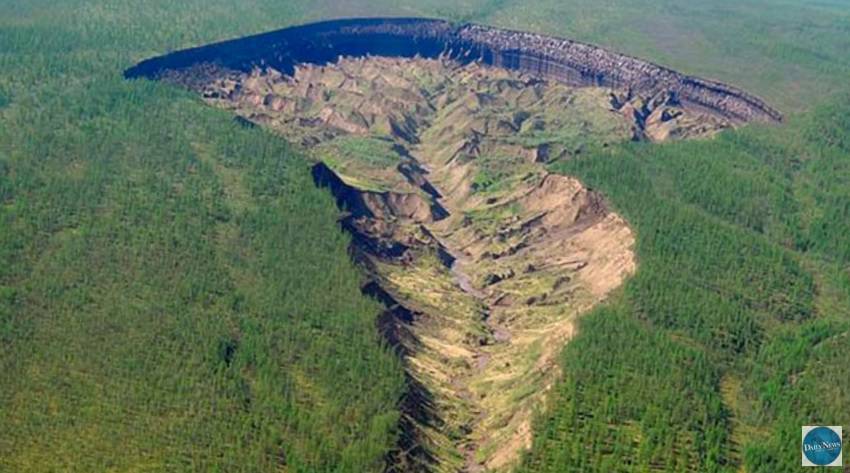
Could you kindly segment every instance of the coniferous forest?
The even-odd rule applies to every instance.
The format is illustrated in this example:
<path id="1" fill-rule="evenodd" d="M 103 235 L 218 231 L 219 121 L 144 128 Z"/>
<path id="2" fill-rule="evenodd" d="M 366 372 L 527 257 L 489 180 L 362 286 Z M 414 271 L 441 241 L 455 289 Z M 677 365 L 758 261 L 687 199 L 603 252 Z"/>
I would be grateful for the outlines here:
<path id="1" fill-rule="evenodd" d="M 686 71 L 727 80 L 757 93 L 786 113 L 781 125 L 751 125 L 707 139 L 662 144 L 628 143 L 583 152 L 550 164 L 550 170 L 576 177 L 600 193 L 635 229 L 638 270 L 608 301 L 585 316 L 561 357 L 562 376 L 535 417 L 533 443 L 517 470 L 523 472 L 695 471 L 772 473 L 798 470 L 800 425 L 850 425 L 850 88 L 850 4 L 847 0 L 811 1 L 745 0 L 734 5 L 717 0 L 690 5 L 670 0 L 631 0 L 608 6 L 586 0 L 341 2 L 202 0 L 0 0 L 0 353 L 0 472 L 200 471 L 381 472 L 398 439 L 405 376 L 399 359 L 375 327 L 382 305 L 359 291 L 364 277 L 352 261 L 333 197 L 313 184 L 307 159 L 280 137 L 236 122 L 228 112 L 207 107 L 194 94 L 159 82 L 123 80 L 122 71 L 142 59 L 174 50 L 328 17 L 378 15 L 416 15 L 489 23 L 592 41 Z"/>
<path id="2" fill-rule="evenodd" d="M 601 189 L 636 226 L 641 268 L 620 295 L 582 321 L 583 335 L 567 345 L 563 359 L 565 378 L 551 401 L 551 411 L 541 416 L 535 446 L 522 471 L 562 471 L 667 470 L 730 471 L 742 464 L 751 472 L 795 471 L 799 467 L 793 446 L 803 425 L 846 421 L 850 322 L 850 242 L 847 237 L 850 226 L 850 149 L 845 138 L 850 132 L 850 100 L 841 97 L 836 102 L 790 120 L 780 128 L 751 128 L 723 134 L 714 140 L 656 146 L 639 144 L 601 151 L 553 167 L 559 171 L 578 176 Z"/>

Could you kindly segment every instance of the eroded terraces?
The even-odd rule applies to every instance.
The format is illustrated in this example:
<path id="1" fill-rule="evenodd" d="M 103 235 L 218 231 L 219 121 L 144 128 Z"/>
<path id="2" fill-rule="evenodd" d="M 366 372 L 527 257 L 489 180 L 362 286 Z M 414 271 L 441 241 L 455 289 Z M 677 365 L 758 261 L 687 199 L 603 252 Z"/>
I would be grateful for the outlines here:
<path id="1" fill-rule="evenodd" d="M 382 327 L 405 358 L 412 389 L 405 406 L 405 432 L 390 468 L 400 471 L 476 471 L 509 469 L 531 441 L 531 418 L 559 373 L 557 356 L 574 332 L 576 318 L 607 297 L 635 268 L 633 233 L 622 218 L 608 209 L 602 197 L 573 178 L 549 173 L 544 164 L 555 159 L 569 159 L 589 148 L 631 139 L 661 139 L 710 134 L 730 125 L 722 118 L 677 106 L 675 98 L 663 93 L 647 99 L 629 96 L 627 92 L 595 87 L 577 88 L 475 63 L 462 65 L 446 59 L 346 58 L 324 66 L 300 64 L 291 76 L 267 68 L 246 73 L 203 64 L 169 73 L 165 78 L 198 89 L 208 101 L 303 145 L 317 161 L 316 181 L 330 187 L 347 213 L 343 224 L 353 233 L 358 256 L 371 281 L 366 289 L 388 305 Z"/>

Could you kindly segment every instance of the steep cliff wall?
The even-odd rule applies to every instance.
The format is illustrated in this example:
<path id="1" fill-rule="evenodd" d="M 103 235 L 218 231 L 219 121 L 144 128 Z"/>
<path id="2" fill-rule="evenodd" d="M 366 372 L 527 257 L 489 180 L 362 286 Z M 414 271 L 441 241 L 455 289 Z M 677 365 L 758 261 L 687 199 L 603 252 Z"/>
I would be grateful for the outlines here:
<path id="1" fill-rule="evenodd" d="M 141 77 L 158 78 L 166 72 L 208 63 L 235 70 L 248 71 L 256 67 L 268 66 L 289 74 L 299 62 L 323 64 L 335 61 L 340 56 L 362 56 L 366 55 L 408 57 L 419 56 L 430 58 L 446 55 L 463 63 L 478 61 L 494 66 L 515 69 L 578 86 L 602 86 L 625 90 L 629 95 L 650 98 L 663 94 L 670 100 L 686 106 L 702 108 L 738 122 L 759 121 L 781 121 L 782 115 L 758 98 L 728 85 L 682 74 L 649 62 L 576 41 L 537 34 L 513 31 L 472 24 L 457 25 L 441 20 L 409 18 L 373 18 L 330 21 L 288 28 L 268 33 L 181 51 L 145 61 L 126 71 L 127 78 Z"/>

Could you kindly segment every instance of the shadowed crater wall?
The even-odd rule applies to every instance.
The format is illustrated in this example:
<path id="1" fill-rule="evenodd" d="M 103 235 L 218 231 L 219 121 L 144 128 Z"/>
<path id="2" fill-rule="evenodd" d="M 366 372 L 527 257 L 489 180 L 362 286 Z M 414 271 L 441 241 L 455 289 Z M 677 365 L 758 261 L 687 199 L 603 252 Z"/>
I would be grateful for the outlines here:
<path id="1" fill-rule="evenodd" d="M 758 121 L 780 121 L 783 116 L 760 99 L 732 86 L 683 74 L 649 62 L 576 41 L 531 33 L 513 31 L 472 24 L 456 24 L 441 20 L 413 18 L 372 18 L 339 20 L 310 24 L 176 52 L 142 62 L 124 72 L 127 78 L 145 77 L 155 79 L 167 71 L 188 68 L 204 63 L 211 63 L 228 69 L 248 71 L 256 67 L 271 67 L 290 75 L 298 63 L 324 64 L 335 61 L 340 56 L 436 57 L 446 55 L 462 63 L 480 61 L 487 64 L 536 74 L 577 86 L 600 86 L 626 90 L 630 94 L 652 97 L 663 91 L 686 106 L 703 107 L 737 122 Z"/>

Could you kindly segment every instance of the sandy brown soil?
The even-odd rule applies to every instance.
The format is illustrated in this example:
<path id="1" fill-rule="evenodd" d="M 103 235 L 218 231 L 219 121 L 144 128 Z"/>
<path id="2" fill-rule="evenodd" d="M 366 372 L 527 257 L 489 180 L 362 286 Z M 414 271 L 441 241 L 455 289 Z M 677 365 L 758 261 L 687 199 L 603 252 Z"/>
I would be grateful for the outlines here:
<path id="1" fill-rule="evenodd" d="M 172 79 L 199 89 L 209 101 L 278 132 L 309 149 L 314 157 L 327 165 L 319 181 L 330 186 L 350 213 L 345 225 L 356 235 L 361 262 L 396 312 L 407 316 L 390 321 L 391 338 L 403 347 L 409 373 L 432 400 L 418 412 L 408 412 L 411 435 L 423 448 L 417 456 L 398 453 L 399 471 L 502 471 L 510 468 L 531 442 L 531 418 L 560 372 L 556 357 L 575 331 L 575 319 L 603 300 L 635 270 L 634 235 L 624 220 L 608 209 L 602 197 L 571 177 L 550 174 L 543 165 L 552 159 L 567 159 L 587 148 L 635 138 L 659 140 L 712 133 L 729 125 L 722 120 L 679 108 L 667 96 L 645 103 L 624 92 L 598 88 L 574 88 L 475 64 L 461 66 L 440 60 L 375 58 L 345 58 L 330 66 L 301 65 L 291 78 L 270 70 L 245 74 L 208 68 L 174 74 Z"/>

